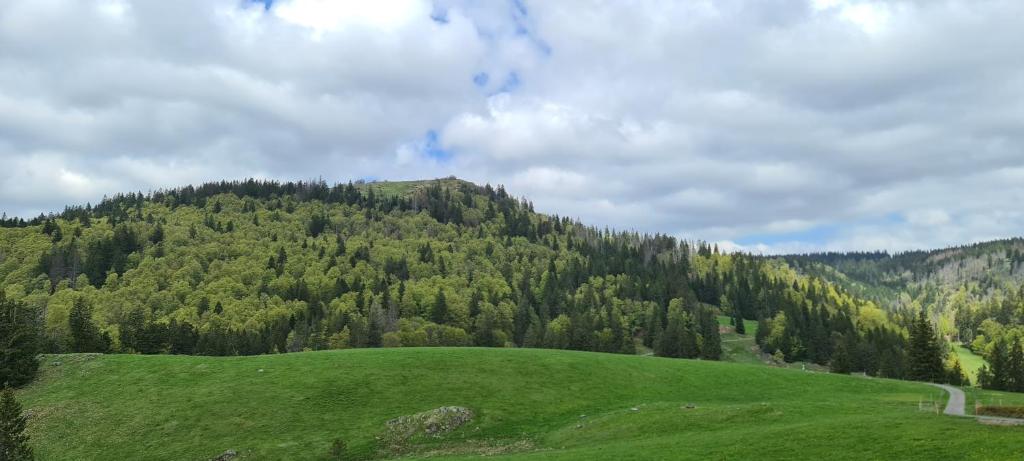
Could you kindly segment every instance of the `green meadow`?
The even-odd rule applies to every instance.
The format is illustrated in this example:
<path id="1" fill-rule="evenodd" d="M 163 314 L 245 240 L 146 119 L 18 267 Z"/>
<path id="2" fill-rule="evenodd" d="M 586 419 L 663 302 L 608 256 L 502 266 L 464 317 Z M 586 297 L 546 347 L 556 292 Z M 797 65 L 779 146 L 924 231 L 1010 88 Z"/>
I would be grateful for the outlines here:
<path id="1" fill-rule="evenodd" d="M 41 378 L 18 394 L 31 415 L 29 431 L 38 457 L 44 460 L 151 460 L 210 459 L 229 449 L 237 451 L 241 460 L 328 460 L 332 444 L 342 440 L 347 448 L 342 459 L 470 459 L 485 455 L 497 459 L 1014 459 L 1024 448 L 1024 428 L 984 426 L 968 418 L 947 417 L 919 409 L 921 401 L 943 405 L 946 395 L 924 384 L 743 364 L 555 350 L 476 348 L 400 348 L 310 352 L 242 357 L 111 355 L 46 355 Z M 471 422 L 441 437 L 415 437 L 398 450 L 386 450 L 378 441 L 390 419 L 446 406 L 464 406 L 476 413 Z"/>

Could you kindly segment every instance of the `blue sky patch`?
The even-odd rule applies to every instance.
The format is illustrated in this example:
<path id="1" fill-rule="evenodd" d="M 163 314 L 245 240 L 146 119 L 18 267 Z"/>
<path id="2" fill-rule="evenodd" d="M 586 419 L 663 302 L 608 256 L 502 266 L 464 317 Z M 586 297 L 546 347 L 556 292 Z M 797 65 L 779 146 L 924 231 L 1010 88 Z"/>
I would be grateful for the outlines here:
<path id="1" fill-rule="evenodd" d="M 448 15 L 448 10 L 437 5 L 434 5 L 433 11 L 431 12 L 430 17 L 432 20 L 440 24 L 446 24 L 449 22 Z"/>
<path id="2" fill-rule="evenodd" d="M 489 80 L 489 75 L 485 72 L 479 72 L 473 76 L 473 83 L 478 87 L 485 87 Z"/>
<path id="3" fill-rule="evenodd" d="M 248 3 L 261 4 L 263 5 L 265 11 L 269 11 L 274 2 L 274 0 L 246 0 Z"/>
<path id="4" fill-rule="evenodd" d="M 436 130 L 430 130 L 425 134 L 421 149 L 422 153 L 426 156 L 441 163 L 448 162 L 453 156 L 451 152 L 442 148 L 439 142 L 439 137 Z"/>
<path id="5" fill-rule="evenodd" d="M 496 93 L 505 93 L 513 91 L 519 87 L 521 83 L 517 72 L 512 71 L 507 74 L 505 81 L 502 84 L 496 91 Z"/>

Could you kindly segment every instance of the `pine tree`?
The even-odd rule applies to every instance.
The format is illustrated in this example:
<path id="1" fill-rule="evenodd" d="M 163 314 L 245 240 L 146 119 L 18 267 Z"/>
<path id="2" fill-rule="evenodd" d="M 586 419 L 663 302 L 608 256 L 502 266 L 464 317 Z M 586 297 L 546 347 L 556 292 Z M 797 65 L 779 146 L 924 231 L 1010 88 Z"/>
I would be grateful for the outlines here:
<path id="1" fill-rule="evenodd" d="M 101 334 L 97 326 L 93 323 L 91 309 L 87 304 L 83 296 L 79 296 L 74 302 L 72 309 L 69 315 L 69 324 L 71 332 L 71 349 L 75 352 L 107 352 L 109 349 L 109 338 Z"/>
<path id="2" fill-rule="evenodd" d="M 439 288 L 436 296 L 431 314 L 431 319 L 434 323 L 441 324 L 446 324 L 449 318 L 448 306 L 443 289 Z"/>
<path id="3" fill-rule="evenodd" d="M 719 333 L 717 320 L 714 314 L 709 310 L 702 311 L 700 329 L 702 338 L 700 355 L 702 359 L 713 360 L 719 360 L 721 356 L 722 352 L 721 338 Z"/>
<path id="4" fill-rule="evenodd" d="M 281 276 L 284 272 L 287 261 L 287 254 L 284 247 L 280 247 L 279 250 L 275 265 L 276 272 L 278 276 Z"/>
<path id="5" fill-rule="evenodd" d="M 985 383 L 982 387 L 998 390 L 1008 390 L 1010 385 L 1008 359 L 1005 340 L 1000 339 L 995 341 L 993 348 L 988 357 L 988 367 L 986 372 Z"/>
<path id="6" fill-rule="evenodd" d="M 2 289 L 0 289 L 0 386 L 10 386 L 19 387 L 29 382 L 35 377 L 39 367 L 39 363 L 36 356 L 39 348 L 39 334 L 31 313 L 24 304 L 6 298 Z"/>
<path id="7" fill-rule="evenodd" d="M 529 305 L 526 297 L 521 297 L 517 306 L 513 319 L 513 339 L 515 343 L 521 346 L 525 346 L 525 339 L 527 331 L 532 323 L 533 319 L 536 315 L 533 310 Z"/>
<path id="8" fill-rule="evenodd" d="M 944 371 L 939 346 L 934 332 L 927 318 L 924 310 L 922 308 L 911 330 L 908 353 L 910 365 L 907 379 L 922 381 L 938 382 L 944 380 Z"/>
<path id="9" fill-rule="evenodd" d="M 962 386 L 970 383 L 969 379 L 965 375 L 962 369 L 959 359 L 955 358 L 949 372 L 947 382 L 952 385 L 957 386 Z"/>
<path id="10" fill-rule="evenodd" d="M 162 242 L 165 237 L 164 230 L 162 225 L 158 223 L 154 229 L 154 230 L 150 237 L 150 241 L 154 244 L 158 244 Z"/>
<path id="11" fill-rule="evenodd" d="M 21 406 L 15 398 L 13 391 L 9 388 L 4 388 L 0 397 L 0 460 L 7 461 L 26 461 L 34 459 L 33 449 L 28 445 L 29 437 L 25 433 L 27 418 L 23 415 Z"/>
<path id="12" fill-rule="evenodd" d="M 853 371 L 852 351 L 848 349 L 848 341 L 838 333 L 833 333 L 834 338 L 835 348 L 829 363 L 831 373 L 836 373 L 847 374 Z"/>
<path id="13" fill-rule="evenodd" d="M 1008 364 L 1007 369 L 1008 375 L 1007 390 L 1015 392 L 1024 392 L 1024 351 L 1022 351 L 1021 344 L 1019 338 L 1015 338 L 1011 344 L 1008 354 Z"/>
<path id="14" fill-rule="evenodd" d="M 655 354 L 663 357 L 696 358 L 700 352 L 697 341 L 696 325 L 691 314 L 685 309 L 681 298 L 677 298 L 670 301 L 668 311 L 668 320 L 664 329 L 655 341 Z"/>
<path id="15" fill-rule="evenodd" d="M 978 385 L 985 389 L 991 389 L 992 375 L 987 365 L 982 365 L 979 369 L 977 373 Z"/>
<path id="16" fill-rule="evenodd" d="M 204 296 L 200 298 L 197 304 L 196 309 L 197 314 L 201 317 L 203 314 L 209 310 L 209 299 Z"/>

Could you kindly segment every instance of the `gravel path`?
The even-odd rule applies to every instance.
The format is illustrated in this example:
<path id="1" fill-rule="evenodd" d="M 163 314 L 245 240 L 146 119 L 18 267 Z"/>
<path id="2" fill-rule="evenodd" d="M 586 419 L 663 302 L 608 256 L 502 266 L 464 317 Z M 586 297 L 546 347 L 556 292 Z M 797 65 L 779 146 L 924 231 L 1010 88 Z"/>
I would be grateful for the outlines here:
<path id="1" fill-rule="evenodd" d="M 965 414 L 965 394 L 958 388 L 949 385 L 932 383 L 927 383 L 946 390 L 950 396 L 943 414 L 955 416 L 969 416 Z M 1009 418 L 986 416 L 972 416 L 983 424 L 1000 425 L 1024 425 L 1024 419 Z"/>
<path id="2" fill-rule="evenodd" d="M 965 404 L 966 400 L 964 392 L 958 388 L 948 385 L 942 384 L 928 383 L 934 386 L 944 389 L 949 393 L 950 396 L 943 414 L 957 416 L 965 416 Z"/>

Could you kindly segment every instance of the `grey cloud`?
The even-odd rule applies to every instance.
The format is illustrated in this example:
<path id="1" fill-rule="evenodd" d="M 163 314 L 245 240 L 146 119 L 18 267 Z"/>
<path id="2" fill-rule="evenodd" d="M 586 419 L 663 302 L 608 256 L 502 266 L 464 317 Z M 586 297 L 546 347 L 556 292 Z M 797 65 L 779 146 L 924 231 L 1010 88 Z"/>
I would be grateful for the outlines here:
<path id="1" fill-rule="evenodd" d="M 315 30 L 281 17 L 279 7 L 310 8 L 309 0 L 279 0 L 270 12 L 235 0 L 155 2 L 14 0 L 0 12 L 0 161 L 0 210 L 31 215 L 116 192 L 251 175 L 284 179 L 414 178 L 455 174 L 477 182 L 506 183 L 513 193 L 529 196 L 541 210 L 580 218 L 594 224 L 726 241 L 805 231 L 820 226 L 840 229 L 821 241 L 744 246 L 763 251 L 881 247 L 893 249 L 950 244 L 1022 233 L 1024 218 L 1016 210 L 1024 191 L 1020 172 L 1024 165 L 1024 57 L 1015 47 L 1024 37 L 1018 24 L 1024 5 L 1014 1 L 768 1 L 674 2 L 527 1 L 525 17 L 512 3 L 410 0 L 356 4 L 371 20 Z M 454 158 L 438 162 L 419 151 L 426 130 L 435 130 Z M 507 93 L 493 95 L 513 71 L 521 84 Z M 490 75 L 483 88 L 472 83 L 479 71 Z M 447 24 L 430 19 L 443 11 Z"/>

